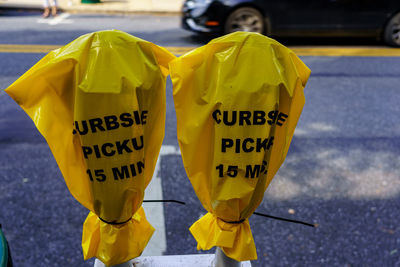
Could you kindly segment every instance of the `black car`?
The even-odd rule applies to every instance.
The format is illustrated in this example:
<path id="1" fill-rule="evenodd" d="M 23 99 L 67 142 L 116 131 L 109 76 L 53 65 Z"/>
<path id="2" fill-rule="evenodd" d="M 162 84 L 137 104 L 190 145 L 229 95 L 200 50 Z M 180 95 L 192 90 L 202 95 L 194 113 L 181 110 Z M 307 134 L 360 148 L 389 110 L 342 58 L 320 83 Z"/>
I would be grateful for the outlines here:
<path id="1" fill-rule="evenodd" d="M 374 37 L 383 38 L 387 44 L 400 47 L 400 0 L 185 0 L 183 7 L 182 24 L 183 28 L 197 32 L 209 32 L 224 34 L 236 31 L 250 31 L 262 33 L 271 36 L 287 37 L 292 36 L 318 36 L 341 37 L 349 36 L 356 37 Z"/>

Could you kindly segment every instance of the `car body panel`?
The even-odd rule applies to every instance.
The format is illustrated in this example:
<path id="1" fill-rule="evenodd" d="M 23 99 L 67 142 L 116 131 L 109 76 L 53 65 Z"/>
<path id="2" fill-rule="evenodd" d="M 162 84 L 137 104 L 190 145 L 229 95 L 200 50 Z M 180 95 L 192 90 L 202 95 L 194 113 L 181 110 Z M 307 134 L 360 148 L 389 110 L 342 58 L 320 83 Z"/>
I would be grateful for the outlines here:
<path id="1" fill-rule="evenodd" d="M 266 34 L 276 36 L 380 36 L 388 20 L 397 13 L 400 12 L 400 0 L 208 0 L 186 0 L 183 7 L 182 24 L 184 28 L 198 32 L 209 32 L 224 33 L 224 25 L 229 15 L 235 10 L 241 7 L 252 7 L 258 10 L 264 17 L 265 22 Z M 193 12 L 195 5 L 203 5 L 201 12 Z M 205 25 L 211 21 L 213 25 Z"/>

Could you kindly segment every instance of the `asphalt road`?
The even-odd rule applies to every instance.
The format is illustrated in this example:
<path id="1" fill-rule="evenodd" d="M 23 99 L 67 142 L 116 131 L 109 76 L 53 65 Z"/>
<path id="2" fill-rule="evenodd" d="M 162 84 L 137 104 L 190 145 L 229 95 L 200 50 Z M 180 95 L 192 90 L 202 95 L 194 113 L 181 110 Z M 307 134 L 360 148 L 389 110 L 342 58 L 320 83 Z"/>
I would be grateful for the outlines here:
<path id="1" fill-rule="evenodd" d="M 400 157 L 400 95 L 400 57 L 322 57 L 308 56 L 301 58 L 313 72 L 305 90 L 306 103 L 286 160 L 265 194 L 265 198 L 257 211 L 318 224 L 316 228 L 252 216 L 250 222 L 255 240 L 259 259 L 252 266 L 400 266 L 400 181 L 399 177 Z M 0 97 L 0 222 L 11 246 L 15 266 L 93 266 L 93 260 L 83 261 L 80 244 L 82 224 L 88 212 L 69 194 L 57 165 L 45 141 L 19 106 L 3 93 Z M 41 44 L 64 45 L 82 34 L 103 29 L 119 29 L 164 46 L 200 46 L 208 41 L 208 37 L 200 38 L 178 28 L 179 19 L 175 17 L 72 15 L 54 26 L 40 20 L 37 12 L 0 13 L 0 44 Z M 187 228 L 204 212 L 189 183 L 179 155 L 165 155 L 160 158 L 160 173 L 164 198 L 186 201 L 186 206 L 164 204 L 165 229 L 167 246 L 165 254 L 172 255 L 197 253 L 195 242 Z M 0 88 L 5 89 L 44 55 L 29 53 L 0 53 Z M 164 145 L 177 147 L 175 113 L 173 107 L 171 82 L 167 81 L 167 115 Z M 346 40 L 350 42 L 359 44 L 360 40 Z M 307 40 L 299 41 L 307 44 Z"/>

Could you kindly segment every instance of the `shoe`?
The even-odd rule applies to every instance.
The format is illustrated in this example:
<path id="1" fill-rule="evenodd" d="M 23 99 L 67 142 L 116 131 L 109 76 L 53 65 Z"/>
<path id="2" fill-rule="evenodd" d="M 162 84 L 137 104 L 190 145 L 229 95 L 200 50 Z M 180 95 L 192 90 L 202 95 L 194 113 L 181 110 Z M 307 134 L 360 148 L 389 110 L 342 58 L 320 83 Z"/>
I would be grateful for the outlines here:
<path id="1" fill-rule="evenodd" d="M 44 18 L 48 18 L 50 14 L 50 9 L 49 8 L 45 8 L 43 13 L 42 16 Z"/>

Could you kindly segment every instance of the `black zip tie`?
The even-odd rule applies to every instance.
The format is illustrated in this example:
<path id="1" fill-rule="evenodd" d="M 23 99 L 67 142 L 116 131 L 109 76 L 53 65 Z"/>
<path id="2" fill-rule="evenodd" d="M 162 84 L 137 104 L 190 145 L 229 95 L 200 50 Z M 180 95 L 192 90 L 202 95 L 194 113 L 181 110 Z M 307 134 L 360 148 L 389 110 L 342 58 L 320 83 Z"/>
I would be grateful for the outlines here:
<path id="1" fill-rule="evenodd" d="M 174 200 L 143 200 L 143 202 L 172 202 L 184 205 L 186 204 L 185 202 Z M 127 220 L 123 222 L 110 222 L 105 220 L 100 217 L 97 217 L 103 222 L 112 225 L 120 225 L 124 224 L 128 222 L 132 219 L 132 217 Z"/>
<path id="2" fill-rule="evenodd" d="M 105 220 L 100 217 L 98 217 L 102 222 L 112 225 L 120 225 L 124 224 L 128 222 L 132 219 L 132 217 L 127 220 L 123 222 L 109 222 Z"/>
<path id="3" fill-rule="evenodd" d="M 143 202 L 170 202 L 177 203 L 182 205 L 186 205 L 186 203 L 181 201 L 175 200 L 143 200 Z"/>
<path id="4" fill-rule="evenodd" d="M 238 224 L 242 223 L 247 219 L 243 219 L 238 221 L 226 221 L 220 218 L 219 219 L 226 223 L 234 224 Z"/>
<path id="5" fill-rule="evenodd" d="M 252 213 L 259 216 L 261 216 L 278 220 L 289 222 L 300 224 L 301 224 L 312 227 L 318 227 L 318 224 L 313 224 L 297 220 L 295 220 L 279 217 L 274 216 L 266 214 L 259 213 L 257 212 Z"/>

